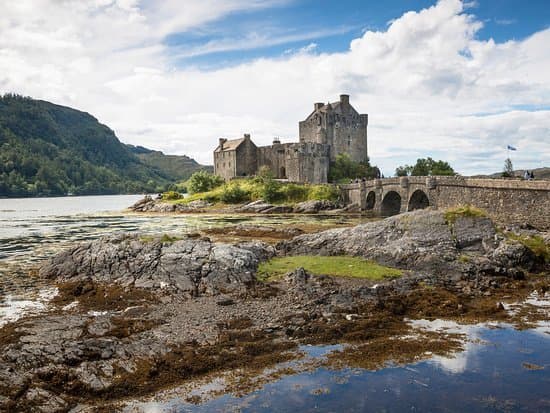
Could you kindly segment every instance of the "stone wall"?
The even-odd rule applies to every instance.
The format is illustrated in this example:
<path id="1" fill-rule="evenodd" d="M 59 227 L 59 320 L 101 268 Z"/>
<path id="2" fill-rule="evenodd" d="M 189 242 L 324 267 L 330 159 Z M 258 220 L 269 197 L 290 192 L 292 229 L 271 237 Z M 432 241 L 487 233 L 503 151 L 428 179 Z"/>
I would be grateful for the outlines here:
<path id="1" fill-rule="evenodd" d="M 250 139 L 248 134 L 248 138 L 244 140 L 242 144 L 237 147 L 236 154 L 236 176 L 252 176 L 256 174 L 257 168 L 257 147 Z"/>
<path id="2" fill-rule="evenodd" d="M 222 178 L 227 181 L 231 179 L 236 176 L 236 163 L 237 165 L 236 150 L 232 150 L 230 151 L 226 151 L 214 152 L 214 173 Z"/>
<path id="3" fill-rule="evenodd" d="M 342 196 L 345 202 L 358 204 L 363 209 L 370 209 L 379 214 L 386 212 L 391 205 L 390 199 L 397 194 L 400 198 L 401 203 L 397 212 L 403 212 L 425 205 L 420 201 L 426 201 L 430 207 L 443 209 L 460 205 L 469 204 L 484 210 L 493 218 L 501 222 L 519 224 L 528 224 L 541 229 L 550 229 L 550 181 L 527 181 L 511 179 L 486 179 L 455 177 L 404 177 L 372 180 L 362 183 L 341 186 Z M 374 198 L 374 203 L 368 202 Z"/>
<path id="4" fill-rule="evenodd" d="M 367 147 L 367 137 L 368 115 L 358 113 L 349 102 L 349 96 L 345 95 L 340 95 L 340 101 L 332 104 L 323 105 L 322 103 L 315 103 L 313 112 L 303 121 L 299 122 L 299 137 L 301 143 L 310 142 L 330 145 L 330 160 L 334 161 L 338 155 L 343 153 L 348 154 L 351 159 L 356 162 L 362 162 L 366 160 L 368 156 Z"/>
<path id="5" fill-rule="evenodd" d="M 293 182 L 316 183 L 327 183 L 329 163 L 329 149 L 328 145 L 312 143 L 292 143 L 284 145 L 285 149 L 284 159 L 287 177 L 289 181 Z"/>

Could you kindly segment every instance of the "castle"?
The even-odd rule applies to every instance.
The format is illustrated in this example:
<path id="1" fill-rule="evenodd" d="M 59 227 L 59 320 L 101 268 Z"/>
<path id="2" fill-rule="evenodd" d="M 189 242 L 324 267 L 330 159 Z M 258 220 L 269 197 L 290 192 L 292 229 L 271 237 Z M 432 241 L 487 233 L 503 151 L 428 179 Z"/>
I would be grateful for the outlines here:
<path id="1" fill-rule="evenodd" d="M 214 173 L 228 181 L 233 178 L 255 175 L 261 167 L 268 166 L 276 179 L 286 179 L 291 182 L 318 183 L 326 183 L 330 162 L 334 161 L 339 154 L 345 153 L 355 162 L 367 161 L 367 135 L 368 115 L 358 113 L 349 102 L 349 95 L 340 95 L 340 101 L 332 103 L 315 103 L 313 112 L 303 121 L 299 122 L 299 143 L 281 143 L 279 139 L 275 138 L 272 145 L 257 147 L 247 133 L 240 139 L 227 140 L 223 138 L 219 139 L 219 144 L 214 152 Z"/>

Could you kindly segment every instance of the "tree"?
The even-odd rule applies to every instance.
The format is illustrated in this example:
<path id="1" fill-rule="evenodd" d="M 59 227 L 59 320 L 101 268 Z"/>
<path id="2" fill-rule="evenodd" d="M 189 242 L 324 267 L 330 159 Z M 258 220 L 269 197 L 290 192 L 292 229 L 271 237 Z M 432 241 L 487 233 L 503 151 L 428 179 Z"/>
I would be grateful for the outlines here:
<path id="1" fill-rule="evenodd" d="M 400 166 L 396 168 L 395 176 L 442 176 L 440 175 L 449 176 L 456 175 L 456 173 L 448 162 L 440 160 L 436 161 L 429 157 L 427 158 L 419 158 L 414 166 L 408 165 Z"/>
<path id="2" fill-rule="evenodd" d="M 211 174 L 205 171 L 198 171 L 193 173 L 189 179 L 187 187 L 191 194 L 209 191 L 223 184 L 223 179 L 216 175 Z"/>
<path id="3" fill-rule="evenodd" d="M 504 169 L 502 175 L 504 177 L 512 177 L 514 176 L 513 171 L 513 166 L 512 162 L 510 158 L 507 158 L 504 163 Z"/>
<path id="4" fill-rule="evenodd" d="M 377 167 L 371 166 L 368 158 L 363 162 L 354 162 L 346 153 L 342 153 L 336 156 L 336 160 L 330 164 L 329 173 L 328 177 L 330 182 L 340 182 L 346 180 L 357 178 L 373 178 L 380 175 L 380 173 Z"/>

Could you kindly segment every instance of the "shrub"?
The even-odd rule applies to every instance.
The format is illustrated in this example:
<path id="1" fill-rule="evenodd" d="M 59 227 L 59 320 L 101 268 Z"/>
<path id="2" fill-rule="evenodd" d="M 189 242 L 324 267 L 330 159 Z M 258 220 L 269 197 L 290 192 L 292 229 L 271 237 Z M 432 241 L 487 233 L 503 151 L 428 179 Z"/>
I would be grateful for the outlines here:
<path id="1" fill-rule="evenodd" d="M 162 200 L 177 200 L 183 198 L 183 197 L 179 192 L 173 191 L 167 191 L 162 194 Z"/>
<path id="2" fill-rule="evenodd" d="M 283 185 L 280 189 L 281 198 L 286 201 L 293 202 L 301 202 L 307 200 L 309 196 L 309 188 L 303 185 L 299 185 L 291 183 Z"/>
<path id="3" fill-rule="evenodd" d="M 238 184 L 234 184 L 230 185 L 226 185 L 224 186 L 220 196 L 220 200 L 225 203 L 232 204 L 244 202 L 250 200 L 250 194 L 246 191 Z"/>
<path id="4" fill-rule="evenodd" d="M 191 194 L 210 191 L 211 190 L 222 185 L 224 182 L 222 178 L 216 175 L 211 174 L 205 171 L 197 171 L 190 177 L 188 182 L 187 189 Z"/>
<path id="5" fill-rule="evenodd" d="M 310 188 L 308 199 L 311 200 L 321 200 L 338 201 L 340 195 L 338 190 L 335 186 L 329 185 L 315 185 Z"/>
<path id="6" fill-rule="evenodd" d="M 274 202 L 281 199 L 282 195 L 280 191 L 281 185 L 273 179 L 269 179 L 264 182 L 263 187 L 260 191 L 260 195 L 263 200 L 267 202 Z"/>

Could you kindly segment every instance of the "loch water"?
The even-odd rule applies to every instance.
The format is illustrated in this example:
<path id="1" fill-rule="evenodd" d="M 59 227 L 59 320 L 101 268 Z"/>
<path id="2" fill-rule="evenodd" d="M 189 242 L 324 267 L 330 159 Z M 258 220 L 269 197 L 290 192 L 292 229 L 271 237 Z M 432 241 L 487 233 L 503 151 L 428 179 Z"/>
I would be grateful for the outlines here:
<path id="1" fill-rule="evenodd" d="M 324 367 L 285 376 L 241 397 L 229 394 L 212 398 L 199 405 L 187 403 L 185 397 L 175 397 L 159 402 L 137 402 L 128 407 L 128 412 L 223 412 L 228 411 L 251 412 L 529 412 L 550 412 L 550 306 L 548 306 L 549 318 L 537 328 L 520 331 L 506 325 L 495 324 L 466 327 L 463 332 L 468 339 L 463 350 L 447 358 L 435 357 L 405 366 L 391 365 L 376 371 L 352 368 L 336 370 Z M 0 324 L 14 320 L 26 311 L 40 311 L 45 307 L 52 284 L 33 275 L 40 262 L 76 242 L 94 239 L 115 232 L 139 232 L 145 234 L 179 234 L 204 228 L 249 223 L 284 225 L 292 217 L 282 216 L 164 215 L 133 214 L 123 210 L 140 199 L 142 195 L 22 199 L 0 199 Z M 303 216 L 298 219 L 319 223 L 349 224 L 348 218 Z M 323 358 L 326 352 L 334 349 L 324 346 L 302 347 L 311 358 Z"/>

